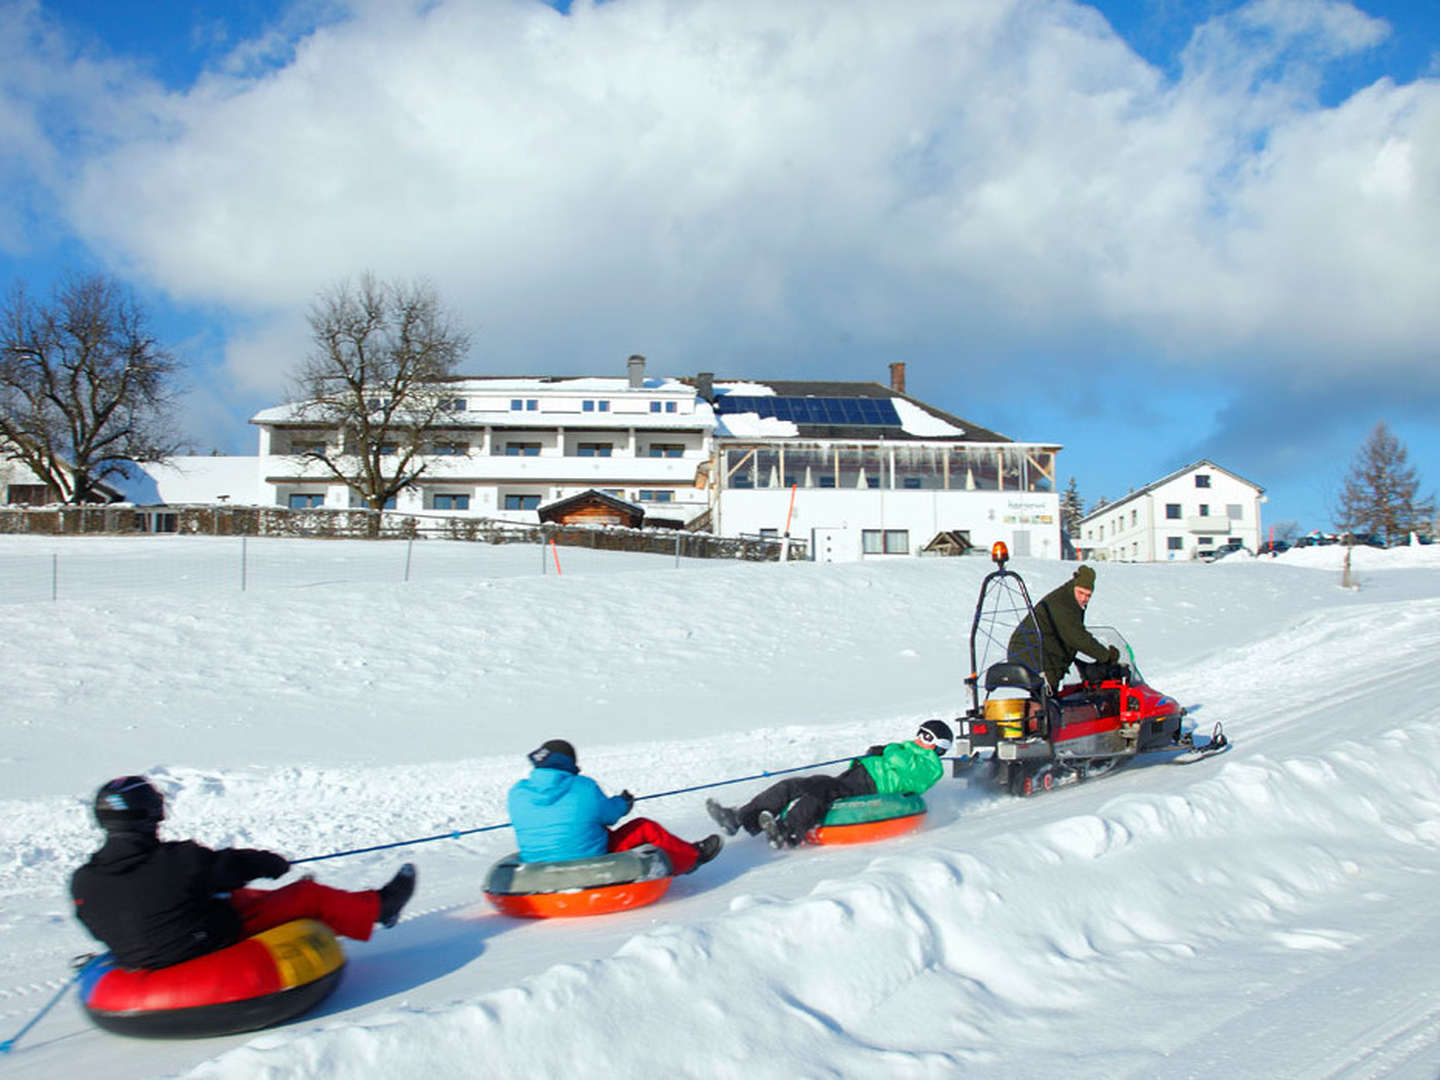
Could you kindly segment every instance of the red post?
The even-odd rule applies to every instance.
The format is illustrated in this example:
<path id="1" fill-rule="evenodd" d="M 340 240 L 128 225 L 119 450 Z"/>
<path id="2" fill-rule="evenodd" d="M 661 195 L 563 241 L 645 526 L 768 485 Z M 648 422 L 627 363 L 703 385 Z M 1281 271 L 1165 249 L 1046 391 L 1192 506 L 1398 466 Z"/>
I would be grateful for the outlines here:
<path id="1" fill-rule="evenodd" d="M 552 535 L 550 542 L 556 570 L 558 577 L 562 574 L 560 563 L 558 556 L 558 547 L 554 538 Z"/>

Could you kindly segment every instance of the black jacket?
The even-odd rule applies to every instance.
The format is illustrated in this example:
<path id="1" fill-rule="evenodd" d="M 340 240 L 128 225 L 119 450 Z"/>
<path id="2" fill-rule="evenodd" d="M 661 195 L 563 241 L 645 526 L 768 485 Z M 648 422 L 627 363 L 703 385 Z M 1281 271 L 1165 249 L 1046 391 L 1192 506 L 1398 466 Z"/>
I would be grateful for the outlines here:
<path id="1" fill-rule="evenodd" d="M 72 876 L 71 889 L 78 917 L 90 933 L 106 945 L 124 968 L 154 968 L 168 966 L 238 942 L 244 935 L 239 915 L 221 894 L 237 889 L 256 877 L 278 877 L 288 871 L 288 861 L 273 853 L 250 849 L 212 850 L 191 841 L 161 842 L 148 833 L 117 833 Z"/>
<path id="2" fill-rule="evenodd" d="M 1061 679 L 1080 651 L 1098 661 L 1112 663 L 1118 659 L 1118 650 L 1099 642 L 1086 628 L 1084 622 L 1085 613 L 1075 598 L 1072 579 L 1048 593 L 1035 607 L 1035 619 L 1027 616 L 1012 634 L 1008 644 L 1009 659 L 1024 663 L 1044 676 L 1052 690 L 1058 689 Z M 1038 642 L 1036 631 L 1037 619 L 1039 624 Z"/>

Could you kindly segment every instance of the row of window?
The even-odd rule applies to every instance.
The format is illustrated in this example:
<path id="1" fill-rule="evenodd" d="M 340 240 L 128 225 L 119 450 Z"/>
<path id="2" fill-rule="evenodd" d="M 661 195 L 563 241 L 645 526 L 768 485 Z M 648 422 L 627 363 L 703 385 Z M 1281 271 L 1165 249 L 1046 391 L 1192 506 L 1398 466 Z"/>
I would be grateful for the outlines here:
<path id="1" fill-rule="evenodd" d="M 471 497 L 469 493 L 436 493 L 431 496 L 433 510 L 463 511 L 470 509 Z M 293 510 L 323 508 L 325 504 L 325 494 L 317 492 L 295 492 L 288 495 L 288 507 Z M 529 510 L 538 508 L 541 498 L 540 494 L 506 494 L 503 498 L 503 510 Z M 667 489 L 640 489 L 638 493 L 638 501 L 645 503 L 670 503 L 674 501 L 675 491 Z M 610 489 L 605 492 L 617 498 L 624 498 L 623 489 Z M 393 496 L 384 503 L 384 509 L 393 510 L 397 507 Z"/>
<path id="2" fill-rule="evenodd" d="M 638 456 L 656 458 L 678 458 L 683 456 L 686 448 L 683 444 L 652 443 Z M 496 456 L 539 456 L 542 448 L 541 442 L 510 441 L 504 444 L 503 453 L 497 452 Z M 615 444 L 610 442 L 582 442 L 577 445 L 576 457 L 613 457 Z M 469 456 L 471 444 L 461 442 L 434 443 L 433 453 L 438 456 Z M 327 443 L 294 442 L 292 446 L 292 454 L 325 454 L 327 449 Z M 384 443 L 379 446 L 381 456 L 392 456 L 399 451 L 396 443 Z"/>
<path id="3" fill-rule="evenodd" d="M 516 398 L 510 400 L 510 412 L 526 412 L 539 411 L 539 400 L 531 398 Z M 611 401 L 603 399 L 583 399 L 581 405 L 582 411 L 591 413 L 598 412 L 610 412 Z M 673 414 L 678 412 L 678 402 L 651 400 L 649 404 L 649 412 L 654 413 L 666 413 Z M 451 411 L 462 411 L 465 407 L 465 399 L 455 399 L 459 407 Z"/>

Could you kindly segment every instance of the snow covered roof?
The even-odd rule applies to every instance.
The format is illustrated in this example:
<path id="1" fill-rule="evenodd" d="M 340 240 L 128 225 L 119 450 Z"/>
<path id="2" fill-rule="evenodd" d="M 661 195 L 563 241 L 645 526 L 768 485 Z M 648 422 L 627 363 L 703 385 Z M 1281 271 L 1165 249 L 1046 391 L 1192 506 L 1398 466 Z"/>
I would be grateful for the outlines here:
<path id="1" fill-rule="evenodd" d="M 260 471 L 258 458 L 254 456 L 207 456 L 174 456 L 161 463 L 152 463 L 132 470 L 133 475 L 123 483 L 115 482 L 125 501 L 141 506 L 154 505 L 213 504 L 219 501 L 237 505 L 259 505 Z"/>

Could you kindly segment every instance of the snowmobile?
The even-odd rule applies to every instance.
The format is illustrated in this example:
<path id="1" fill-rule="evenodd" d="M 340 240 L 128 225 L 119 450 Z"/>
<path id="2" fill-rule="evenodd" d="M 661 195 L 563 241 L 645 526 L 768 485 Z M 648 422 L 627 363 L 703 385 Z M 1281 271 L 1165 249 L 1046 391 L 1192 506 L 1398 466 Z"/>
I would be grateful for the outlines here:
<path id="1" fill-rule="evenodd" d="M 1042 645 L 1038 621 L 1022 576 L 1004 566 L 1009 557 L 1004 542 L 995 542 L 991 556 L 997 567 L 982 582 L 970 633 L 970 709 L 957 722 L 953 775 L 958 776 L 985 760 L 996 785 L 1020 797 L 1105 774 L 1138 755 L 1168 752 L 1171 763 L 1190 763 L 1225 750 L 1229 744 L 1218 721 L 1208 741 L 1196 742 L 1193 729 L 1184 727 L 1186 709 L 1145 682 L 1128 643 L 1113 627 L 1090 627 L 1092 635 L 1103 644 L 1115 646 L 1119 663 L 1074 663 L 1080 679 L 1052 691 L 1039 671 Z M 1025 647 L 1012 654 L 1012 637 L 1022 624 L 1029 629 L 1020 636 Z"/>

